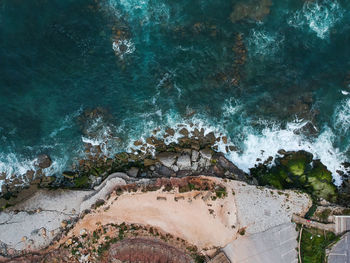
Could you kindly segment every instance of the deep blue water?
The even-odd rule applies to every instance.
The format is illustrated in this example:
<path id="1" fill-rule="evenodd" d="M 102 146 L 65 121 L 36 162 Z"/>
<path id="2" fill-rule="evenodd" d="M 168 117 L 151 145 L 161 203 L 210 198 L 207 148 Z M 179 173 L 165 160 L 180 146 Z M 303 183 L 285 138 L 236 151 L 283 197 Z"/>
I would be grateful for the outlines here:
<path id="1" fill-rule="evenodd" d="M 136 0 L 0 0 L 0 171 L 21 174 L 32 167 L 34 158 L 41 153 L 49 153 L 55 162 L 49 173 L 58 173 L 83 155 L 84 142 L 102 143 L 107 154 L 130 149 L 132 141 L 148 135 L 155 128 L 189 123 L 227 134 L 231 143 L 240 148 L 239 152 L 226 153 L 228 157 L 243 169 L 254 166 L 256 158 L 267 158 L 281 148 L 288 150 L 305 149 L 312 152 L 325 163 L 337 179 L 336 170 L 341 168 L 340 163 L 349 159 L 350 129 L 350 57 L 350 2 L 345 0 L 304 2 L 291 0 L 273 1 L 268 13 L 259 22 L 253 18 L 231 21 L 230 16 L 239 4 L 256 6 L 268 1 L 262 0 L 239 1 L 209 0 L 204 1 Z M 83 122 L 78 120 L 83 112 L 97 107 L 104 108 L 106 117 Z M 242 36 L 246 54 L 243 66 L 236 63 L 242 56 L 233 48 L 238 45 L 237 34 Z M 318 129 L 311 135 L 295 131 L 309 121 Z M 239 83 L 233 81 L 239 74 Z"/>

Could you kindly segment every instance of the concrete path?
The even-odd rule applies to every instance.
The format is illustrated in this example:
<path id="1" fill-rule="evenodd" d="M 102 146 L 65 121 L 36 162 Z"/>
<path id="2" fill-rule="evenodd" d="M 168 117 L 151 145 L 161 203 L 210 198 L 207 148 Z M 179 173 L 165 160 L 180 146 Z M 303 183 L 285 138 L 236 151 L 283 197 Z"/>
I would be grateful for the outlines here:
<path id="1" fill-rule="evenodd" d="M 242 236 L 227 245 L 223 250 L 227 257 L 230 259 L 231 263 L 298 263 L 296 247 L 297 249 L 297 239 L 298 233 L 295 229 L 295 224 L 291 223 L 286 223 L 270 229 L 266 231 L 248 236 Z"/>
<path id="2" fill-rule="evenodd" d="M 328 263 L 350 263 L 350 232 L 348 232 L 333 246 L 329 254 L 328 259 Z"/>
<path id="3" fill-rule="evenodd" d="M 315 228 L 327 231 L 335 232 L 336 226 L 335 224 L 328 224 L 320 223 L 315 221 L 309 220 L 294 214 L 292 218 L 292 221 L 296 223 L 304 225 L 308 227 Z"/>
<path id="4" fill-rule="evenodd" d="M 0 213 L 0 256 L 12 256 L 19 255 L 24 252 L 37 251 L 49 245 L 53 239 L 59 235 L 64 229 L 74 222 L 85 209 L 90 209 L 92 205 L 99 199 L 104 199 L 118 185 L 125 185 L 124 178 L 128 179 L 128 175 L 121 173 L 116 173 L 109 176 L 101 185 L 90 191 L 66 190 L 40 190 L 31 197 L 24 201 Z"/>
<path id="5" fill-rule="evenodd" d="M 337 234 L 339 234 L 343 233 L 347 231 L 350 231 L 350 216 L 335 216 L 335 230 Z"/>

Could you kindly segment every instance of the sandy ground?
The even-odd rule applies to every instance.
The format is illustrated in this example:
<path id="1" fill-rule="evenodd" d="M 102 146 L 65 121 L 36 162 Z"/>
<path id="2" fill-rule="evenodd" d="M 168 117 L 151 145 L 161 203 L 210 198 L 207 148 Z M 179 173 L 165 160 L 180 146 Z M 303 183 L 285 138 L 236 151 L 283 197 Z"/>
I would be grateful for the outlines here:
<path id="1" fill-rule="evenodd" d="M 177 189 L 164 193 L 162 189 L 152 192 L 126 192 L 119 196 L 115 193 L 111 194 L 105 204 L 80 219 L 67 235 L 49 249 L 54 248 L 61 244 L 74 235 L 79 235 L 83 229 L 94 231 L 98 224 L 123 223 L 151 226 L 174 236 L 179 237 L 207 252 L 216 248 L 224 247 L 231 242 L 242 237 L 242 232 L 247 236 L 262 232 L 283 224 L 290 223 L 293 213 L 303 216 L 311 205 L 311 200 L 307 195 L 293 191 L 281 191 L 260 187 L 248 185 L 240 181 L 233 181 L 210 177 L 204 177 L 226 187 L 227 197 L 214 199 L 215 194 L 207 191 L 193 191 L 179 194 Z M 24 249 L 33 251 L 46 247 L 62 229 L 61 225 L 64 220 L 72 222 L 85 209 L 89 208 L 99 199 L 105 199 L 117 185 L 124 185 L 125 181 L 116 175 L 106 180 L 104 184 L 94 191 L 41 191 L 25 202 L 6 212 L 0 213 L 0 250 L 6 245 L 7 253 L 12 254 L 11 250 L 16 249 L 20 251 Z"/>
<path id="2" fill-rule="evenodd" d="M 69 235 L 78 235 L 82 229 L 92 231 L 96 228 L 96 224 L 121 223 L 125 222 L 152 226 L 158 228 L 175 236 L 180 237 L 202 249 L 206 249 L 218 247 L 223 247 L 240 236 L 239 232 L 243 229 L 247 235 L 261 232 L 279 225 L 291 222 L 292 213 L 304 215 L 311 205 L 311 200 L 307 195 L 291 191 L 280 191 L 248 185 L 238 181 L 226 181 L 216 178 L 210 178 L 220 184 L 225 185 L 227 192 L 227 197 L 220 199 L 204 198 L 209 196 L 208 191 L 194 191 L 181 194 L 176 191 L 168 192 L 158 191 L 144 193 L 140 192 L 134 193 L 125 193 L 120 196 L 115 195 L 111 197 L 107 203 L 78 222 Z M 184 198 L 177 201 L 174 198 Z"/>
<path id="3" fill-rule="evenodd" d="M 237 224 L 237 220 L 235 203 L 230 201 L 233 199 L 230 193 L 228 198 L 222 199 L 217 199 L 214 201 L 209 198 L 206 202 L 201 198 L 209 192 L 204 192 L 194 191 L 181 194 L 173 192 L 171 193 L 159 191 L 154 192 L 142 193 L 127 193 L 120 196 L 114 201 L 112 196 L 109 202 L 94 213 L 88 215 L 75 226 L 73 234 L 78 235 L 81 229 L 84 228 L 91 231 L 96 228 L 96 223 L 106 224 L 111 223 L 134 223 L 144 225 L 148 225 L 156 227 L 175 236 L 180 237 L 201 248 L 219 247 L 223 246 L 235 238 L 237 230 L 235 227 Z M 175 198 L 185 198 L 175 201 Z M 104 211 L 106 207 L 110 208 L 106 211 Z"/>

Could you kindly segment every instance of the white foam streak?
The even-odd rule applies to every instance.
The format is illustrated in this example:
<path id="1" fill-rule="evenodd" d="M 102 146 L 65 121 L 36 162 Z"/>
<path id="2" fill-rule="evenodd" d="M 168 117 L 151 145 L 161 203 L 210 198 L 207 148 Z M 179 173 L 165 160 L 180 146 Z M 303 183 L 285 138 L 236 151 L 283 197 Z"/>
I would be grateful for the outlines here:
<path id="1" fill-rule="evenodd" d="M 340 177 L 336 171 L 340 170 L 341 164 L 346 158 L 338 149 L 333 147 L 332 143 L 334 140 L 334 133 L 327 127 L 313 142 L 301 135 L 295 134 L 295 129 L 301 126 L 293 124 L 285 129 L 281 129 L 277 127 L 267 128 L 264 129 L 261 134 L 256 134 L 248 130 L 248 134 L 246 138 L 243 142 L 243 153 L 232 152 L 228 154 L 229 159 L 239 167 L 245 171 L 248 172 L 254 163 L 256 163 L 258 157 L 262 161 L 266 160 L 269 156 L 275 157 L 278 150 L 283 149 L 287 151 L 291 151 L 304 150 L 312 153 L 314 157 L 320 159 L 327 167 L 331 171 L 336 184 L 339 185 L 341 181 Z"/>
<path id="2" fill-rule="evenodd" d="M 350 99 L 346 99 L 340 106 L 339 105 L 336 109 L 334 117 L 334 128 L 340 130 L 344 133 L 345 133 L 349 130 L 350 126 Z"/>
<path id="3" fill-rule="evenodd" d="M 288 24 L 294 27 L 300 27 L 307 26 L 316 33 L 318 37 L 322 39 L 326 38 L 329 34 L 329 29 L 333 27 L 335 24 L 341 20 L 344 14 L 344 11 L 341 7 L 337 1 L 326 0 L 321 2 L 319 1 L 305 1 L 302 10 L 295 13 L 293 15 L 288 21 Z"/>
<path id="4" fill-rule="evenodd" d="M 277 33 L 272 33 L 265 31 L 267 30 L 252 29 L 248 38 L 248 44 L 249 46 L 250 54 L 262 56 L 272 56 L 278 52 L 279 51 L 284 40 L 284 36 L 282 36 Z"/>

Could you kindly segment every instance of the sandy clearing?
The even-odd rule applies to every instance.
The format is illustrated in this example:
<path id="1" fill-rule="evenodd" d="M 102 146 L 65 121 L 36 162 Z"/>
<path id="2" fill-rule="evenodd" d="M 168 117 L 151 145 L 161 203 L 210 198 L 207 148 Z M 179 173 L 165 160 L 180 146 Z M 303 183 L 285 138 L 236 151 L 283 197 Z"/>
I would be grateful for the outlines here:
<path id="1" fill-rule="evenodd" d="M 210 199 L 205 202 L 202 198 L 193 199 L 200 191 L 194 191 L 182 194 L 172 193 L 165 193 L 160 190 L 155 192 L 141 193 L 127 193 L 119 196 L 117 200 L 110 201 L 95 213 L 87 215 L 78 223 L 74 229 L 73 234 L 77 235 L 82 228 L 93 230 L 98 222 L 102 224 L 115 223 L 119 224 L 123 222 L 154 226 L 164 231 L 184 239 L 200 248 L 221 247 L 231 241 L 236 237 L 237 229 L 233 228 L 237 223 L 236 210 L 235 203 L 228 201 L 232 198 L 218 199 L 214 201 Z M 185 198 L 177 201 L 173 200 L 175 196 L 182 196 Z M 157 200 L 157 197 L 165 197 L 167 200 Z M 109 210 L 103 211 L 106 206 L 110 206 Z M 203 196 L 207 193 L 203 191 Z"/>
<path id="2" fill-rule="evenodd" d="M 172 235 L 183 239 L 199 248 L 206 250 L 219 247 L 223 247 L 234 240 L 241 237 L 238 233 L 240 229 L 245 229 L 245 236 L 265 231 L 282 224 L 290 223 L 293 213 L 303 216 L 312 204 L 308 195 L 292 191 L 282 191 L 249 185 L 239 181 L 232 181 L 209 177 L 204 177 L 226 187 L 227 197 L 220 199 L 204 198 L 209 191 L 193 191 L 185 193 L 179 193 L 175 190 L 168 192 L 159 191 L 149 192 L 124 193 L 119 196 L 112 194 L 109 200 L 102 206 L 79 221 L 66 238 L 79 234 L 82 228 L 93 232 L 98 224 L 120 224 L 124 222 L 130 224 L 137 224 L 154 227 Z"/>

